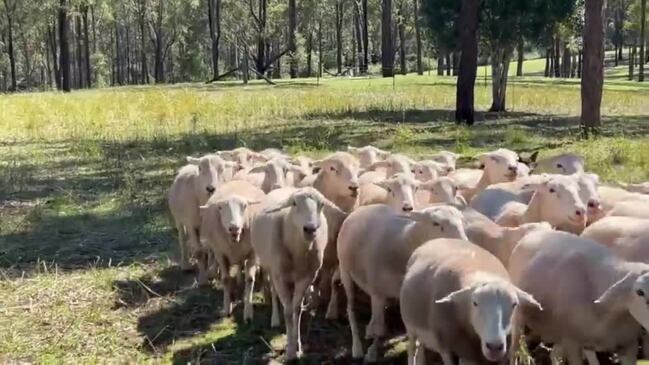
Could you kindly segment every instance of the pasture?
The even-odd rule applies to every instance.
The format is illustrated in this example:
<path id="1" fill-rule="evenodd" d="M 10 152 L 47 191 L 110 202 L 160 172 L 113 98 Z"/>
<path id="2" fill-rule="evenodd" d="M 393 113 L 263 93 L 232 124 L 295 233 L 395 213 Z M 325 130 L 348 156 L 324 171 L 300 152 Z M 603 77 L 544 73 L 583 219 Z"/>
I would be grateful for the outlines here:
<path id="1" fill-rule="evenodd" d="M 270 307 L 258 300 L 255 323 L 241 324 L 241 306 L 236 307 L 234 319 L 220 319 L 218 312 L 222 297 L 218 288 L 195 288 L 193 275 L 181 273 L 175 264 L 176 245 L 165 205 L 165 193 L 185 156 L 241 146 L 257 149 L 275 147 L 316 157 L 347 146 L 368 144 L 421 157 L 439 149 L 450 149 L 469 157 L 481 151 L 503 146 L 526 154 L 540 148 L 542 156 L 557 151 L 577 151 L 586 157 L 588 167 L 605 181 L 649 181 L 649 85 L 640 85 L 612 76 L 605 85 L 601 136 L 588 140 L 578 139 L 579 81 L 533 77 L 512 78 L 508 90 L 508 113 L 487 114 L 492 90 L 483 80 L 484 70 L 480 68 L 476 96 L 480 122 L 470 129 L 451 122 L 455 98 L 454 78 L 410 75 L 389 79 L 303 79 L 279 82 L 273 87 L 256 81 L 245 87 L 233 81 L 216 85 L 193 84 L 80 91 L 71 94 L 43 93 L 0 96 L 0 329 L 0 362 L 13 361 L 87 363 L 168 362 L 254 363 L 258 361 L 282 360 L 284 334 L 269 327 Z M 350 339 L 346 320 L 330 324 L 320 313 L 303 317 L 306 364 L 349 359 Z M 405 361 L 403 336 L 395 336 L 388 342 L 385 362 Z"/>

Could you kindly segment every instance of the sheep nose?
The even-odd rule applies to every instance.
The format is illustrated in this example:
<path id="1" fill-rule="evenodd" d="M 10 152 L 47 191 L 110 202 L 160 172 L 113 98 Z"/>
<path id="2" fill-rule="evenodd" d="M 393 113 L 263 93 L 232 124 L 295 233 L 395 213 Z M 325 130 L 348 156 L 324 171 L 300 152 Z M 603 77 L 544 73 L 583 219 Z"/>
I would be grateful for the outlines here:
<path id="1" fill-rule="evenodd" d="M 409 212 L 413 211 L 413 207 L 409 204 L 405 204 L 402 208 L 403 211 L 405 212 Z"/>
<path id="2" fill-rule="evenodd" d="M 450 173 L 455 171 L 455 168 L 450 166 L 448 167 L 447 168 L 447 172 Z"/>
<path id="3" fill-rule="evenodd" d="M 580 207 L 576 209 L 575 214 L 578 218 L 580 218 L 585 217 L 586 213 L 586 212 L 585 208 L 582 208 Z"/>
<path id="4" fill-rule="evenodd" d="M 206 187 L 207 192 L 210 194 L 214 193 L 215 191 L 215 187 L 211 185 L 210 185 Z"/>
<path id="5" fill-rule="evenodd" d="M 509 166 L 508 170 L 509 169 L 512 172 L 516 173 L 518 171 L 518 167 L 516 166 Z"/>
<path id="6" fill-rule="evenodd" d="M 282 188 L 283 187 L 279 184 L 273 184 L 271 188 L 271 190 L 274 190 Z"/>
<path id="7" fill-rule="evenodd" d="M 231 234 L 235 234 L 239 232 L 241 228 L 235 225 L 230 225 L 228 229 L 228 230 Z"/>
<path id="8" fill-rule="evenodd" d="M 485 344 L 488 350 L 495 352 L 500 352 L 504 350 L 504 345 L 502 342 L 492 343 L 489 342 Z"/>
<path id="9" fill-rule="evenodd" d="M 310 226 L 304 226 L 303 229 L 304 233 L 309 234 L 314 234 L 316 232 L 317 228 L 314 226 L 308 225 Z"/>

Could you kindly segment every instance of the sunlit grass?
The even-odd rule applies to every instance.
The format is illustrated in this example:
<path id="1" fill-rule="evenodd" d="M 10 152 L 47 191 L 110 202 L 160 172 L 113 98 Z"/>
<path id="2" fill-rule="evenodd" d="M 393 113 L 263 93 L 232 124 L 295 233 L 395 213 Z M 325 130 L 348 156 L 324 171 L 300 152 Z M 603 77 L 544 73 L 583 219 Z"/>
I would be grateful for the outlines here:
<path id="1" fill-rule="evenodd" d="M 471 128 L 452 123 L 455 100 L 455 78 L 411 75 L 386 78 L 280 80 L 275 87 L 258 80 L 245 87 L 234 81 L 210 86 L 194 84 L 77 91 L 66 95 L 53 92 L 0 96 L 0 329 L 0 362 L 19 360 L 43 363 L 211 362 L 236 363 L 255 358 L 281 359 L 286 336 L 269 328 L 269 306 L 258 304 L 256 322 L 247 326 L 238 320 L 219 319 L 220 290 L 192 288 L 193 276 L 174 271 L 167 259 L 175 255 L 175 236 L 170 228 L 164 196 L 175 172 L 186 156 L 245 145 L 253 148 L 280 147 L 291 153 L 303 153 L 317 158 L 350 145 L 373 145 L 423 158 L 440 149 L 451 149 L 465 156 L 460 163 L 472 167 L 471 158 L 480 152 L 504 146 L 526 154 L 539 149 L 542 156 L 563 151 L 575 151 L 585 156 L 588 168 L 607 181 L 649 181 L 649 87 L 616 79 L 608 81 L 604 95 L 602 136 L 582 141 L 577 133 L 580 95 L 578 80 L 548 80 L 532 77 L 512 78 L 508 93 L 508 113 L 497 115 L 485 112 L 491 103 L 491 89 L 480 74 L 476 87 L 477 123 Z M 307 357 L 315 364 L 336 357 L 349 358 L 348 326 L 305 315 Z M 403 361 L 404 337 L 398 336 L 388 340 L 386 352 L 392 362 Z M 541 67 L 540 60 L 526 61 L 526 75 Z"/>

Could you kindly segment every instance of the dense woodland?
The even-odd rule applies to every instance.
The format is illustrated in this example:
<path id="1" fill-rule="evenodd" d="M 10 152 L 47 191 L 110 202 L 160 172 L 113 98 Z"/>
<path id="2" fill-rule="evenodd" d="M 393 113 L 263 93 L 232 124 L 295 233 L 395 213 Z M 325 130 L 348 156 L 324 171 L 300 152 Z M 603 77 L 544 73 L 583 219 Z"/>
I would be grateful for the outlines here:
<path id="1" fill-rule="evenodd" d="M 583 71 L 601 74 L 604 49 L 616 51 L 611 62 L 628 64 L 628 79 L 643 81 L 645 64 L 649 56 L 645 49 L 647 17 L 646 0 L 345 0 L 0 0 L 0 91 L 10 91 L 55 88 L 64 90 L 121 85 L 207 81 L 258 78 L 268 80 L 285 77 L 380 75 L 387 77 L 400 73 L 433 71 L 441 75 L 458 75 L 457 120 L 473 121 L 473 89 L 477 64 L 492 64 L 493 111 L 504 111 L 508 69 L 511 60 L 519 59 L 517 74 L 522 75 L 522 59 L 536 55 L 546 59 L 545 77 L 580 78 Z M 582 80 L 582 93 L 601 94 L 601 76 Z"/>

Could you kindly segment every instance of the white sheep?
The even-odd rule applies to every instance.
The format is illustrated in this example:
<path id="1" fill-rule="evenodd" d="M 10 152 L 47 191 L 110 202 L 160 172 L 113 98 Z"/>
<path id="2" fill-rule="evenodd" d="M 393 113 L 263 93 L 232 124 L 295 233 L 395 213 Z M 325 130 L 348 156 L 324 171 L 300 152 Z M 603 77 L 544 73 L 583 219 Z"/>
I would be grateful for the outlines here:
<path id="1" fill-rule="evenodd" d="M 439 177 L 447 176 L 448 174 L 453 172 L 455 168 L 439 162 L 431 160 L 421 160 L 423 161 L 418 161 L 411 165 L 411 170 L 415 177 L 418 181 L 425 182 L 437 179 Z"/>
<path id="2" fill-rule="evenodd" d="M 518 155 L 513 151 L 501 148 L 497 150 L 478 155 L 479 162 L 484 166 L 484 170 L 480 179 L 476 185 L 463 190 L 461 193 L 467 202 L 470 202 L 473 197 L 484 190 L 490 185 L 498 183 L 512 181 L 517 178 L 518 164 Z"/>
<path id="3" fill-rule="evenodd" d="M 381 160 L 385 159 L 390 153 L 370 145 L 362 147 L 356 147 L 348 146 L 346 151 L 352 154 L 358 158 L 360 163 L 360 167 L 364 169 Z"/>
<path id="4" fill-rule="evenodd" d="M 368 167 L 367 167 L 366 171 L 359 176 L 359 181 L 361 184 L 372 183 L 379 181 L 399 173 L 412 174 L 412 166 L 415 162 L 410 158 L 401 154 L 390 154 L 386 159 L 376 162 Z"/>
<path id="5" fill-rule="evenodd" d="M 268 193 L 272 190 L 281 188 L 291 186 L 287 180 L 287 176 L 288 172 L 296 172 L 299 174 L 303 172 L 301 168 L 288 163 L 286 160 L 274 158 L 265 163 L 259 164 L 252 168 L 238 171 L 233 178 L 235 180 L 244 180 L 260 188 L 266 193 Z"/>
<path id="6" fill-rule="evenodd" d="M 270 159 L 263 155 L 248 148 L 244 147 L 240 147 L 232 150 L 227 150 L 215 152 L 218 156 L 227 161 L 237 162 L 241 167 L 245 168 L 252 167 L 255 162 L 265 162 Z"/>
<path id="7" fill-rule="evenodd" d="M 569 175 L 577 173 L 581 173 L 585 171 L 585 161 L 583 157 L 573 153 L 566 153 L 550 157 L 537 161 L 538 152 L 535 152 L 531 157 L 529 164 L 533 174 L 546 173 Z"/>
<path id="8" fill-rule="evenodd" d="M 347 312 L 353 340 L 353 358 L 363 357 L 363 352 L 354 307 L 354 283 L 371 297 L 372 318 L 366 330 L 366 336 L 375 340 L 368 350 L 366 361 L 376 361 L 381 337 L 385 335 L 384 308 L 388 298 L 398 298 L 401 284 L 409 257 L 418 246 L 431 239 L 444 237 L 467 239 L 464 232 L 462 214 L 454 207 L 441 205 L 413 212 L 406 216 L 396 214 L 390 207 L 383 205 L 372 205 L 359 208 L 350 214 L 341 227 L 338 239 L 338 252 L 340 275 L 347 298 Z"/>
<path id="9" fill-rule="evenodd" d="M 253 219 L 251 226 L 251 241 L 260 265 L 270 274 L 273 289 L 283 305 L 287 337 L 286 360 L 295 359 L 301 352 L 300 323 L 303 301 L 306 291 L 315 278 L 321 266 L 328 239 L 328 224 L 323 211 L 325 205 L 336 210 L 340 210 L 313 187 L 297 189 L 290 188 L 274 190 L 262 201 L 261 210 Z M 277 307 L 275 299 L 273 305 L 273 316 L 271 325 L 275 326 L 279 324 Z"/>
<path id="10" fill-rule="evenodd" d="M 649 219 L 619 216 L 610 216 L 601 219 L 588 227 L 582 232 L 581 237 L 587 238 L 598 242 L 608 247 L 612 250 L 620 257 L 629 261 L 639 261 L 649 263 Z"/>
<path id="11" fill-rule="evenodd" d="M 466 205 L 466 202 L 462 196 L 458 194 L 458 187 L 454 180 L 448 177 L 441 177 L 436 179 L 419 184 L 419 187 L 415 195 L 416 204 L 415 204 L 416 208 L 424 208 L 432 205 L 441 203 Z"/>
<path id="12" fill-rule="evenodd" d="M 206 155 L 200 158 L 187 157 L 188 164 L 179 170 L 172 184 L 167 196 L 168 206 L 176 228 L 178 232 L 178 242 L 180 253 L 180 264 L 183 271 L 191 268 L 189 260 L 191 256 L 196 256 L 199 266 L 199 283 L 203 284 L 207 283 L 207 255 L 201 248 L 199 238 L 200 218 L 199 207 L 204 204 L 209 198 L 224 181 L 224 169 L 235 165 L 235 163 L 224 161 L 216 155 Z"/>
<path id="13" fill-rule="evenodd" d="M 608 216 L 623 216 L 640 218 L 649 219 L 649 195 L 639 194 L 635 194 L 632 196 L 630 196 L 621 201 L 617 202 L 613 207 L 608 213 Z"/>
<path id="14" fill-rule="evenodd" d="M 400 310 L 408 335 L 408 364 L 425 365 L 425 355 L 422 347 L 434 350 L 441 355 L 444 365 L 454 365 L 453 356 L 458 356 L 461 364 L 470 363 L 498 362 L 505 358 L 508 346 L 507 340 L 515 311 L 520 307 L 532 307 L 540 312 L 541 306 L 533 297 L 512 284 L 506 269 L 492 254 L 469 242 L 455 239 L 437 239 L 428 242 L 416 249 L 410 258 L 400 294 Z"/>
<path id="15" fill-rule="evenodd" d="M 453 169 L 455 169 L 458 158 L 462 156 L 453 152 L 447 151 L 441 151 L 429 157 L 432 160 L 441 163 Z"/>
<path id="16" fill-rule="evenodd" d="M 540 312 L 536 309 L 521 308 L 512 331 L 512 349 L 510 354 L 514 360 L 522 329 L 527 328 L 525 336 L 558 346 L 560 352 L 565 353 L 569 364 L 582 364 L 582 349 L 597 351 L 617 351 L 623 364 L 635 363 L 637 356 L 637 341 L 643 327 L 649 329 L 649 309 L 647 305 L 649 290 L 649 264 L 633 263 L 619 258 L 608 248 L 592 240 L 559 231 L 537 230 L 525 236 L 515 248 L 510 259 L 509 271 L 513 283 L 533 296 L 542 306 L 544 310 Z"/>
<path id="17" fill-rule="evenodd" d="M 252 290 L 256 273 L 256 267 L 250 240 L 250 220 L 256 211 L 256 207 L 265 196 L 264 191 L 245 181 L 230 181 L 220 186 L 204 206 L 200 206 L 201 222 L 200 228 L 201 240 L 204 246 L 212 251 L 213 256 L 219 266 L 223 288 L 223 302 L 222 315 L 227 316 L 232 314 L 231 296 L 234 290 L 234 282 L 230 276 L 232 266 L 245 269 L 244 314 L 244 320 L 252 320 Z"/>
<path id="18" fill-rule="evenodd" d="M 398 212 L 409 212 L 414 210 L 415 202 L 414 197 L 419 185 L 420 184 L 409 175 L 399 173 L 386 180 L 381 181 L 374 183 L 361 185 L 359 196 L 359 205 L 386 204 L 390 206 Z"/>
<path id="19" fill-rule="evenodd" d="M 579 187 L 575 179 L 569 176 L 555 175 L 537 186 L 528 205 L 517 201 L 507 200 L 493 220 L 501 226 L 515 227 L 525 223 L 541 222 L 545 221 L 560 229 L 581 232 L 587 223 L 587 210 L 579 195 Z M 511 199 L 507 195 L 504 199 Z"/>

